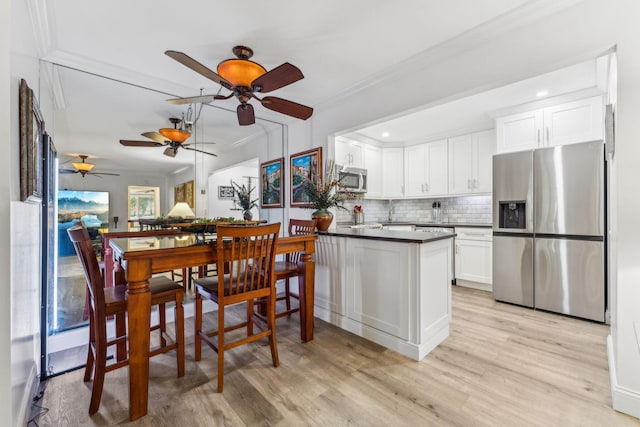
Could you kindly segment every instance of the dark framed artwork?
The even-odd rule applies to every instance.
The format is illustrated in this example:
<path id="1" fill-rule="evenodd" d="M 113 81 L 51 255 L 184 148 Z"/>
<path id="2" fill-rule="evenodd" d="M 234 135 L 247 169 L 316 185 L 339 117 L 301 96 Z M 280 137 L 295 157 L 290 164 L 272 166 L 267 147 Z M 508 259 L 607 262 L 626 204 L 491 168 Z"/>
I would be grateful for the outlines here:
<path id="1" fill-rule="evenodd" d="M 24 79 L 22 79 L 20 84 L 19 97 L 20 129 L 20 192 L 22 201 L 34 202 L 38 203 L 41 202 L 43 195 L 43 142 L 44 122 L 36 98 Z"/>
<path id="2" fill-rule="evenodd" d="M 233 199 L 234 197 L 234 190 L 233 186 L 218 186 L 218 198 L 221 199 Z"/>
<path id="3" fill-rule="evenodd" d="M 190 208 L 194 209 L 194 181 L 193 180 L 174 186 L 174 204 L 181 202 L 186 202 Z"/>
<path id="4" fill-rule="evenodd" d="M 317 185 L 322 179 L 321 173 L 322 161 L 322 147 L 318 147 L 313 149 L 299 153 L 290 156 L 290 173 L 291 177 L 290 190 L 290 207 L 309 207 L 311 204 L 307 195 L 302 188 L 302 184 L 306 179 Z"/>
<path id="5" fill-rule="evenodd" d="M 280 158 L 260 164 L 261 190 L 260 204 L 261 208 L 284 208 L 282 185 L 284 158 Z"/>

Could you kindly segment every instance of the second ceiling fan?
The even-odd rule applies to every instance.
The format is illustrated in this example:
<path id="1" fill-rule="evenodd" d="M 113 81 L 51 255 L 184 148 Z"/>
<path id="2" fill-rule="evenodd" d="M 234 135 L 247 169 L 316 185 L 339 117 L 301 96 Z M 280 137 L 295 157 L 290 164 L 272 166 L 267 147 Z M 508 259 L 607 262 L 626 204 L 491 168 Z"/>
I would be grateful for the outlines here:
<path id="1" fill-rule="evenodd" d="M 182 124 L 184 120 L 177 118 L 171 118 L 169 119 L 175 128 L 165 128 L 159 129 L 159 132 L 144 132 L 141 135 L 153 141 L 126 140 L 120 140 L 121 145 L 132 147 L 156 147 L 167 146 L 163 154 L 171 157 L 175 157 L 179 148 L 194 151 L 218 157 L 216 154 L 208 152 L 195 148 L 190 147 L 194 144 L 183 144 L 190 137 L 191 133 L 177 126 Z M 214 143 L 200 143 L 203 144 L 216 144 Z"/>
<path id="2" fill-rule="evenodd" d="M 238 121 L 240 125 L 250 125 L 255 123 L 254 108 L 249 102 L 252 98 L 258 100 L 264 107 L 280 113 L 304 120 L 308 119 L 313 114 L 313 108 L 291 101 L 273 96 L 257 97 L 255 93 L 265 93 L 281 88 L 304 78 L 302 72 L 295 66 L 287 62 L 267 72 L 260 64 L 249 60 L 253 55 L 252 49 L 244 46 L 235 46 L 232 51 L 237 58 L 224 60 L 217 66 L 217 73 L 182 52 L 167 50 L 165 54 L 191 69 L 226 88 L 233 92 L 227 96 L 219 95 L 208 95 L 186 98 L 171 99 L 167 101 L 176 104 L 188 104 L 196 102 L 206 103 L 217 99 L 222 100 L 235 96 L 240 102 L 237 108 Z"/>

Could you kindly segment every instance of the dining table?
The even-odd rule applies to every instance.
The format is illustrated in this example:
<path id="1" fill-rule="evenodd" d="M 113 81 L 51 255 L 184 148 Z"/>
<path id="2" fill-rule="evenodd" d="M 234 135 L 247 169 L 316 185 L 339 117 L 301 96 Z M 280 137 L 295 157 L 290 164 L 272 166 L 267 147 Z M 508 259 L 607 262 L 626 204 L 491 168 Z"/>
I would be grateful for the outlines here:
<path id="1" fill-rule="evenodd" d="M 215 235 L 204 236 L 193 233 L 183 233 L 174 235 L 168 235 L 110 238 L 109 242 L 113 263 L 113 277 L 106 278 L 106 282 L 119 283 L 126 281 L 128 298 L 127 306 L 129 341 L 129 388 L 130 420 L 135 420 L 147 414 L 148 401 L 151 300 L 149 281 L 153 274 L 179 269 L 216 263 L 217 255 Z M 298 286 L 300 309 L 301 341 L 306 342 L 313 340 L 314 308 L 314 286 L 315 264 L 313 257 L 317 235 L 297 235 L 278 238 L 275 250 L 278 255 L 301 252 L 298 264 Z"/>

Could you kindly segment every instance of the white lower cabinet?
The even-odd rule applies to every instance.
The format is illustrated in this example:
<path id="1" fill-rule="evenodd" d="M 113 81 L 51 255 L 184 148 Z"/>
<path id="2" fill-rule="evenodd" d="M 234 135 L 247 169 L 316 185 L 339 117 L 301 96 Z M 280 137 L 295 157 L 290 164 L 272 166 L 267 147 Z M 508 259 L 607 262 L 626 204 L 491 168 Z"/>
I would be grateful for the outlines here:
<path id="1" fill-rule="evenodd" d="M 341 328 L 391 349 L 415 360 L 420 360 L 448 336 L 451 313 L 451 287 L 453 264 L 453 238 L 420 243 L 413 241 L 394 241 L 320 235 L 317 240 L 315 257 L 316 261 L 314 316 Z"/>
<path id="2" fill-rule="evenodd" d="M 455 227 L 456 236 L 455 241 L 455 269 L 456 285 L 492 291 L 492 228 L 471 228 Z"/>
<path id="3" fill-rule="evenodd" d="M 350 255 L 347 260 L 346 271 L 346 315 L 351 319 L 403 339 L 409 339 L 409 300 L 411 284 L 417 281 L 415 276 L 416 272 L 415 259 L 409 256 L 410 245 L 401 243 L 385 242 L 363 239 L 349 239 Z M 388 268 L 389 264 L 396 268 Z"/>

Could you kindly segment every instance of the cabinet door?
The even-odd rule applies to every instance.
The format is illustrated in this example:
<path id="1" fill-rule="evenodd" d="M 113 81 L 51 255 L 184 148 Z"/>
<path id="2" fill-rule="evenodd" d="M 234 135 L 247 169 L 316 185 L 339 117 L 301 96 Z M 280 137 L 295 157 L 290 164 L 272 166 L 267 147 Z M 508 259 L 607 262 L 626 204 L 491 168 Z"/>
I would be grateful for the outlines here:
<path id="1" fill-rule="evenodd" d="M 383 174 L 381 148 L 365 144 L 363 145 L 364 159 L 364 166 L 367 170 L 367 193 L 365 194 L 365 198 L 374 198 L 382 196 Z"/>
<path id="2" fill-rule="evenodd" d="M 502 153 L 529 150 L 538 147 L 542 141 L 542 133 L 543 114 L 541 110 L 535 110 L 531 111 L 502 117 L 496 119 L 497 139 L 497 152 Z"/>
<path id="3" fill-rule="evenodd" d="M 404 148 L 382 148 L 382 164 L 384 172 L 383 183 L 383 197 L 402 197 L 404 194 L 403 190 L 404 182 Z"/>
<path id="4" fill-rule="evenodd" d="M 425 175 L 427 167 L 427 162 L 425 144 L 421 144 L 419 145 L 405 147 L 404 151 L 405 165 L 405 196 L 423 196 L 427 179 Z"/>
<path id="5" fill-rule="evenodd" d="M 425 145 L 426 158 L 427 162 L 426 173 L 426 181 L 424 189 L 424 194 L 431 196 L 447 195 L 448 191 L 448 150 L 447 139 L 444 140 L 432 142 Z"/>
<path id="6" fill-rule="evenodd" d="M 472 190 L 472 135 L 468 134 L 448 139 L 449 161 L 449 194 L 466 194 L 471 192 Z"/>
<path id="7" fill-rule="evenodd" d="M 488 284 L 492 284 L 492 242 L 473 240 L 462 240 L 456 239 L 455 246 L 455 275 L 456 279 L 466 280 L 476 282 Z"/>
<path id="8" fill-rule="evenodd" d="M 603 139 L 603 121 L 604 121 L 602 97 L 599 96 L 562 104 L 544 109 L 545 146 L 550 146 L 563 145 Z"/>
<path id="9" fill-rule="evenodd" d="M 496 143 L 495 132 L 491 129 L 490 131 L 480 132 L 473 134 L 472 171 L 472 184 L 473 192 L 480 193 L 492 193 L 492 162 L 495 151 Z"/>
<path id="10" fill-rule="evenodd" d="M 335 160 L 337 164 L 341 165 L 357 167 L 363 167 L 363 149 L 361 143 L 343 138 L 335 138 Z"/>

